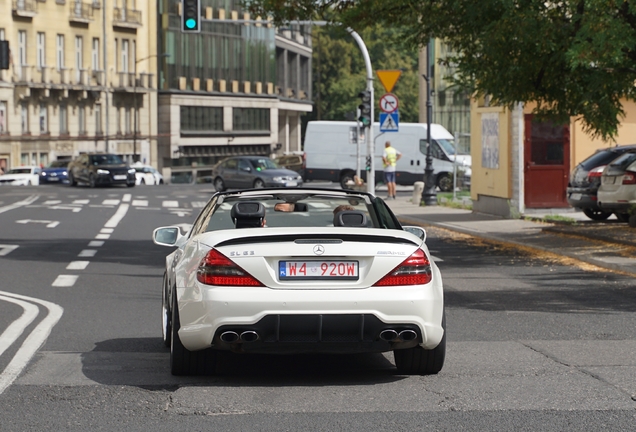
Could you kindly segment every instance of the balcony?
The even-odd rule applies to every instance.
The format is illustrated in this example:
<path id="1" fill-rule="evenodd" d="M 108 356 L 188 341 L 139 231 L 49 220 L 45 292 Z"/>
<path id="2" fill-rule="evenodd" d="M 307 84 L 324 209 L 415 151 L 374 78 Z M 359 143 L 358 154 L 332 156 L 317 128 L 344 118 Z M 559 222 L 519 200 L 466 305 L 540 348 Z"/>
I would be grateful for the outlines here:
<path id="1" fill-rule="evenodd" d="M 13 0 L 12 7 L 14 17 L 15 16 L 31 18 L 37 15 L 37 4 L 36 0 Z"/>
<path id="2" fill-rule="evenodd" d="M 70 10 L 69 21 L 76 23 L 88 23 L 93 20 L 93 5 L 90 3 L 84 3 L 80 1 L 73 1 L 70 5 Z"/>
<path id="3" fill-rule="evenodd" d="M 116 87 L 121 88 L 132 87 L 136 86 L 135 85 L 134 79 L 135 77 L 133 73 L 125 72 L 118 72 L 117 75 L 118 79 Z"/>
<path id="4" fill-rule="evenodd" d="M 140 28 L 142 24 L 142 20 L 141 11 L 123 8 L 114 8 L 113 25 L 115 27 L 134 28 L 132 29 Z"/>

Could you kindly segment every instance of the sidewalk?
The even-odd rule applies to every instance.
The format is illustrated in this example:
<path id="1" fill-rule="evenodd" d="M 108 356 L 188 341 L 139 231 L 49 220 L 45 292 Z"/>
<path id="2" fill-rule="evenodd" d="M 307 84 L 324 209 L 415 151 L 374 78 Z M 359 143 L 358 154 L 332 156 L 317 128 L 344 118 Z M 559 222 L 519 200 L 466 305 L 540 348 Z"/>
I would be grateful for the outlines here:
<path id="1" fill-rule="evenodd" d="M 609 270 L 618 271 L 636 276 L 636 229 L 630 228 L 627 224 L 615 222 L 601 223 L 591 221 L 581 213 L 568 209 L 533 211 L 526 213 L 526 219 L 505 219 L 490 215 L 475 213 L 470 210 L 457 209 L 444 206 L 418 206 L 410 202 L 411 196 L 385 201 L 404 225 L 412 224 L 439 227 L 486 240 L 531 250 L 556 254 Z M 576 224 L 562 224 L 544 219 L 548 215 L 557 215 L 576 220 Z"/>

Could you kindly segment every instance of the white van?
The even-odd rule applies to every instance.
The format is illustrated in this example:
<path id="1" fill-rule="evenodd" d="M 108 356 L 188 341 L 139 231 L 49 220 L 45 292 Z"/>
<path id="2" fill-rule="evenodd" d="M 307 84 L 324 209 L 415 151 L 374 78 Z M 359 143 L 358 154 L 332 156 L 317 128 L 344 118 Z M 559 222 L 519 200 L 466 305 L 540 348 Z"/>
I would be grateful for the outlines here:
<path id="1" fill-rule="evenodd" d="M 351 185 L 356 169 L 356 122 L 336 121 L 310 121 L 307 126 L 303 150 L 306 154 L 306 180 L 322 180 L 339 182 L 344 189 Z M 412 185 L 417 181 L 423 181 L 427 150 L 427 125 L 419 123 L 399 123 L 399 132 L 379 133 L 379 123 L 374 123 L 373 130 L 375 157 L 376 183 L 383 182 L 383 171 L 382 156 L 386 141 L 390 141 L 393 147 L 403 154 L 396 166 L 396 184 Z M 457 160 L 458 183 L 469 186 L 471 173 L 471 156 L 464 154 L 455 155 L 454 138 L 444 127 L 438 124 L 431 124 L 431 134 L 433 166 L 437 186 L 443 191 L 453 191 L 453 167 L 455 159 Z M 366 141 L 361 136 L 361 176 L 366 180 L 365 162 L 367 153 Z"/>

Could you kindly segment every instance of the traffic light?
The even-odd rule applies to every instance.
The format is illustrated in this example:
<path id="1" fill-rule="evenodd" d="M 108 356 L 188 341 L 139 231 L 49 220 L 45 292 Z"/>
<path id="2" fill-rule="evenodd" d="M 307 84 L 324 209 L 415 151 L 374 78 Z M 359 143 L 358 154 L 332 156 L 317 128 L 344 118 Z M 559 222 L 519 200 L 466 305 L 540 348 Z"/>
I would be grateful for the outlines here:
<path id="1" fill-rule="evenodd" d="M 199 33 L 201 30 L 201 25 L 200 0 L 182 0 L 182 32 L 191 33 Z"/>
<path id="2" fill-rule="evenodd" d="M 360 111 L 360 116 L 358 119 L 365 127 L 371 125 L 371 93 L 369 90 L 365 90 L 359 93 L 359 97 L 361 98 L 361 103 L 358 107 Z"/>
<path id="3" fill-rule="evenodd" d="M 365 169 L 366 171 L 370 171 L 371 169 L 371 156 L 366 156 L 366 165 Z"/>

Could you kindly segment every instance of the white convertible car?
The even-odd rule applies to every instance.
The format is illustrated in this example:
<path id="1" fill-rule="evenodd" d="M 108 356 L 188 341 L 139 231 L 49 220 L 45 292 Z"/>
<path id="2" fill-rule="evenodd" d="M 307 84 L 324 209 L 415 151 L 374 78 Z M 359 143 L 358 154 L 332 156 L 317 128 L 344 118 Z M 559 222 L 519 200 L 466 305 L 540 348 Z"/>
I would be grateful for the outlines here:
<path id="1" fill-rule="evenodd" d="M 227 350 L 238 353 L 369 353 L 393 351 L 398 372 L 406 374 L 436 374 L 444 364 L 446 339 L 442 277 L 425 244 L 426 233 L 421 227 L 402 227 L 383 200 L 363 192 L 304 188 L 284 188 L 215 193 L 202 210 L 189 232 L 183 236 L 178 226 L 155 228 L 153 238 L 155 244 L 177 248 L 167 256 L 163 287 L 163 340 L 170 348 L 171 370 L 174 375 L 214 374 L 218 350 Z"/>

